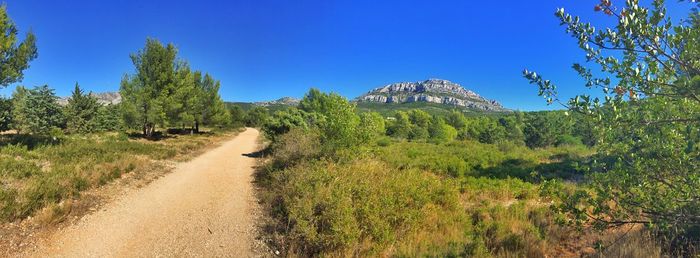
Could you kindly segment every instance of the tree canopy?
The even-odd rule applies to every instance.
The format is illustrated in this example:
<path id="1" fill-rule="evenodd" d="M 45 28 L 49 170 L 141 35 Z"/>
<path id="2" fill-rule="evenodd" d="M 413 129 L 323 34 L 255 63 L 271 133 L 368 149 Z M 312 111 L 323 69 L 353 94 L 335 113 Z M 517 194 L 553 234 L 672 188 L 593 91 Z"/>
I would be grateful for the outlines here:
<path id="1" fill-rule="evenodd" d="M 22 87 L 18 87 L 13 95 L 14 108 L 13 111 L 13 127 L 20 132 L 36 134 L 48 134 L 52 129 L 60 127 L 63 122 L 63 117 L 60 106 L 56 102 L 57 97 L 55 96 L 54 91 L 45 85 L 28 90 Z"/>
<path id="2" fill-rule="evenodd" d="M 23 71 L 29 68 L 29 63 L 38 56 L 36 45 L 36 37 L 30 32 L 26 34 L 24 41 L 18 42 L 17 34 L 18 30 L 13 22 L 8 15 L 4 4 L 0 4 L 0 89 L 9 85 L 22 80 L 23 76 Z"/>
<path id="3" fill-rule="evenodd" d="M 148 38 L 144 48 L 130 56 L 137 72 L 132 75 L 125 75 L 121 83 L 120 92 L 123 98 L 121 110 L 126 124 L 133 128 L 141 127 L 144 135 L 151 137 L 157 126 L 185 127 L 187 125 L 192 126 L 194 131 L 199 131 L 199 124 L 220 125 L 228 123 L 230 119 L 230 115 L 219 95 L 220 82 L 216 80 L 209 74 L 202 75 L 201 71 L 192 71 L 187 63 L 176 56 L 178 52 L 173 44 L 164 45 L 157 40 Z"/>
<path id="4" fill-rule="evenodd" d="M 524 70 L 524 76 L 539 87 L 539 94 L 550 103 L 560 103 L 575 113 L 582 114 L 595 128 L 599 153 L 589 167 L 590 188 L 571 192 L 560 189 L 553 192 L 563 201 L 556 209 L 568 216 L 568 222 L 580 225 L 590 221 L 601 228 L 631 223 L 643 224 L 667 232 L 681 232 L 672 236 L 675 241 L 700 227 L 700 160 L 700 151 L 697 144 L 700 140 L 700 56 L 700 4 L 691 1 L 684 3 L 690 10 L 690 16 L 680 22 L 668 16 L 664 0 L 655 0 L 647 7 L 634 0 L 626 1 L 625 6 L 617 6 L 608 0 L 603 0 L 593 8 L 616 22 L 614 27 L 599 29 L 562 9 L 556 10 L 556 15 L 569 34 L 577 40 L 586 57 L 588 64 L 573 64 L 574 68 L 586 82 L 585 87 L 601 90 L 598 96 L 581 95 L 567 101 L 559 99 L 556 85 L 535 72 Z"/>
<path id="5" fill-rule="evenodd" d="M 66 122 L 66 127 L 69 132 L 80 133 L 89 133 L 95 131 L 97 126 L 97 122 L 96 118 L 100 105 L 97 101 L 97 99 L 89 94 L 84 93 L 77 82 L 70 98 L 68 100 L 68 104 L 65 108 Z"/>

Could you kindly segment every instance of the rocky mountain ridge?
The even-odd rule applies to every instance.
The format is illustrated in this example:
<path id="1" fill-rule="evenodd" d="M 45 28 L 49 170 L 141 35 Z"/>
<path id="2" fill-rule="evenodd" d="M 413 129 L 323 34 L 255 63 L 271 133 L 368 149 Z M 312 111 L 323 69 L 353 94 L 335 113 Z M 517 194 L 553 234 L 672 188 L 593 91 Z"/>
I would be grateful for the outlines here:
<path id="1" fill-rule="evenodd" d="M 437 79 L 430 79 L 425 81 L 413 82 L 405 82 L 390 84 L 382 87 L 376 88 L 356 98 L 358 102 L 393 103 L 428 102 L 486 111 L 500 112 L 509 111 L 496 101 L 487 99 L 470 90 L 466 89 L 460 85 L 447 80 Z"/>
<path id="2" fill-rule="evenodd" d="M 103 105 L 108 105 L 113 104 L 113 105 L 121 103 L 122 99 L 122 98 L 119 92 L 109 92 L 95 93 L 91 92 L 89 94 L 97 99 L 98 103 L 102 104 Z M 64 106 L 68 104 L 68 101 L 70 97 L 62 97 L 57 100 L 57 101 L 59 105 Z"/>
<path id="3" fill-rule="evenodd" d="M 264 107 L 274 105 L 282 105 L 295 106 L 299 104 L 300 103 L 300 99 L 295 98 L 291 97 L 283 97 L 281 98 L 276 100 L 270 101 L 254 102 L 253 104 L 257 106 L 262 106 Z"/>

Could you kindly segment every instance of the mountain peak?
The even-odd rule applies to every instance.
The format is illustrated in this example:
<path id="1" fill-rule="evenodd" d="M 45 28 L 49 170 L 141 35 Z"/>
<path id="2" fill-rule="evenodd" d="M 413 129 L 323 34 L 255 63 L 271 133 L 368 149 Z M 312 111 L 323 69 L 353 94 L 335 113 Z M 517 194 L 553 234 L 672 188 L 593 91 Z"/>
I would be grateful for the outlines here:
<path id="1" fill-rule="evenodd" d="M 355 99 L 359 101 L 381 103 L 399 103 L 422 102 L 428 102 L 486 111 L 508 111 L 500 103 L 485 98 L 472 91 L 467 89 L 456 83 L 447 80 L 435 78 L 432 78 L 424 81 L 395 83 L 377 88 Z"/>

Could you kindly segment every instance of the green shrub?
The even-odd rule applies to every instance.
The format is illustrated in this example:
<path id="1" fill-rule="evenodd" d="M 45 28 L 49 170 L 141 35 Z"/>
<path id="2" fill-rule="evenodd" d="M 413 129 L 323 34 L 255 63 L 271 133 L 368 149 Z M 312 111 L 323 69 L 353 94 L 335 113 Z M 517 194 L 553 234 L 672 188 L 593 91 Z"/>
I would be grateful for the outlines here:
<path id="1" fill-rule="evenodd" d="M 280 222 L 288 222 L 285 234 L 291 251 L 304 255 L 345 254 L 376 255 L 391 246 L 410 243 L 418 233 L 427 230 L 443 230 L 466 222 L 460 207 L 457 188 L 449 181 L 444 181 L 432 175 L 416 170 L 397 171 L 380 162 L 369 159 L 360 159 L 347 164 L 339 164 L 327 161 L 321 161 L 302 164 L 279 172 L 274 177 L 274 186 L 275 199 L 281 200 L 273 210 Z M 439 213 L 439 220 L 435 221 L 431 219 L 435 212 Z M 432 232 L 438 236 L 440 232 Z"/>
<path id="2" fill-rule="evenodd" d="M 378 148 L 374 150 L 376 156 L 394 167 L 403 168 L 418 168 L 430 171 L 440 175 L 448 175 L 453 177 L 470 176 L 481 176 L 497 178 L 515 177 L 529 181 L 538 181 L 540 177 L 549 178 L 564 178 L 569 179 L 582 175 L 575 164 L 580 161 L 584 160 L 592 151 L 584 146 L 564 146 L 555 148 L 539 149 L 534 150 L 518 144 L 507 142 L 502 142 L 498 144 L 485 144 L 474 141 L 456 141 L 442 144 L 432 144 L 417 142 L 398 142 L 391 145 Z"/>
<path id="3" fill-rule="evenodd" d="M 278 137 L 278 140 L 271 148 L 275 156 L 274 162 L 276 167 L 285 167 L 292 166 L 303 160 L 308 159 L 317 158 L 321 156 L 320 145 L 320 137 L 318 133 L 310 129 L 306 130 L 301 128 L 292 128 L 289 132 Z"/>
<path id="4" fill-rule="evenodd" d="M 17 179 L 27 178 L 41 171 L 40 169 L 34 162 L 26 160 L 18 159 L 10 157 L 0 159 L 0 176 L 4 177 L 7 176 Z"/>
<path id="5" fill-rule="evenodd" d="M 378 139 L 376 143 L 377 143 L 378 146 L 384 147 L 388 146 L 392 144 L 392 140 L 390 138 L 382 137 Z"/>
<path id="6" fill-rule="evenodd" d="M 581 138 L 570 135 L 559 135 L 561 136 L 557 136 L 556 142 L 556 146 L 572 146 L 583 145 Z"/>

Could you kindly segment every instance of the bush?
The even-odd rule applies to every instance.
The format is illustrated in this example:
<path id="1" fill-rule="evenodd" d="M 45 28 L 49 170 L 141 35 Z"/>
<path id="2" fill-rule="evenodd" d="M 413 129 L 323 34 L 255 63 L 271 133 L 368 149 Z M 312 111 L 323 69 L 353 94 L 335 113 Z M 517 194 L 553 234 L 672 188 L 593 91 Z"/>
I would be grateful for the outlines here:
<path id="1" fill-rule="evenodd" d="M 556 142 L 556 146 L 574 146 L 583 145 L 582 141 L 580 138 L 570 135 L 560 135 L 559 137 L 558 135 Z"/>
<path id="2" fill-rule="evenodd" d="M 564 178 L 568 179 L 582 175 L 576 165 L 580 161 L 584 160 L 592 151 L 584 146 L 565 146 L 554 148 L 532 150 L 526 147 L 512 143 L 504 142 L 497 145 L 480 143 L 475 141 L 464 141 L 439 144 L 430 144 L 418 142 L 400 142 L 373 150 L 376 156 L 391 165 L 400 168 L 418 168 L 434 172 L 439 175 L 448 175 L 453 177 L 470 176 L 480 176 L 498 178 L 516 177 L 528 181 L 539 181 L 540 177 L 551 178 Z"/>
<path id="3" fill-rule="evenodd" d="M 392 140 L 389 138 L 385 137 L 382 137 L 377 140 L 377 145 L 383 147 L 384 147 L 388 146 L 392 144 Z"/>
<path id="4" fill-rule="evenodd" d="M 416 243 L 416 235 L 428 231 L 433 236 L 440 236 L 442 230 L 447 230 L 455 226 L 463 229 L 463 224 L 467 222 L 460 208 L 457 188 L 449 181 L 444 181 L 432 175 L 416 170 L 399 171 L 377 161 L 369 159 L 360 159 L 347 164 L 339 164 L 327 161 L 306 163 L 278 172 L 274 177 L 273 190 L 276 199 L 280 200 L 272 210 L 280 223 L 289 223 L 279 227 L 285 232 L 287 244 L 291 252 L 303 255 L 376 255 L 395 245 L 410 246 L 429 244 L 430 239 L 423 239 Z"/>
<path id="5" fill-rule="evenodd" d="M 310 129 L 292 128 L 289 132 L 279 137 L 279 140 L 272 145 L 272 150 L 275 156 L 274 162 L 276 167 L 286 167 L 295 165 L 301 161 L 316 158 L 318 158 L 321 154 L 319 147 L 320 145 L 320 138 L 317 132 L 313 131 Z"/>

